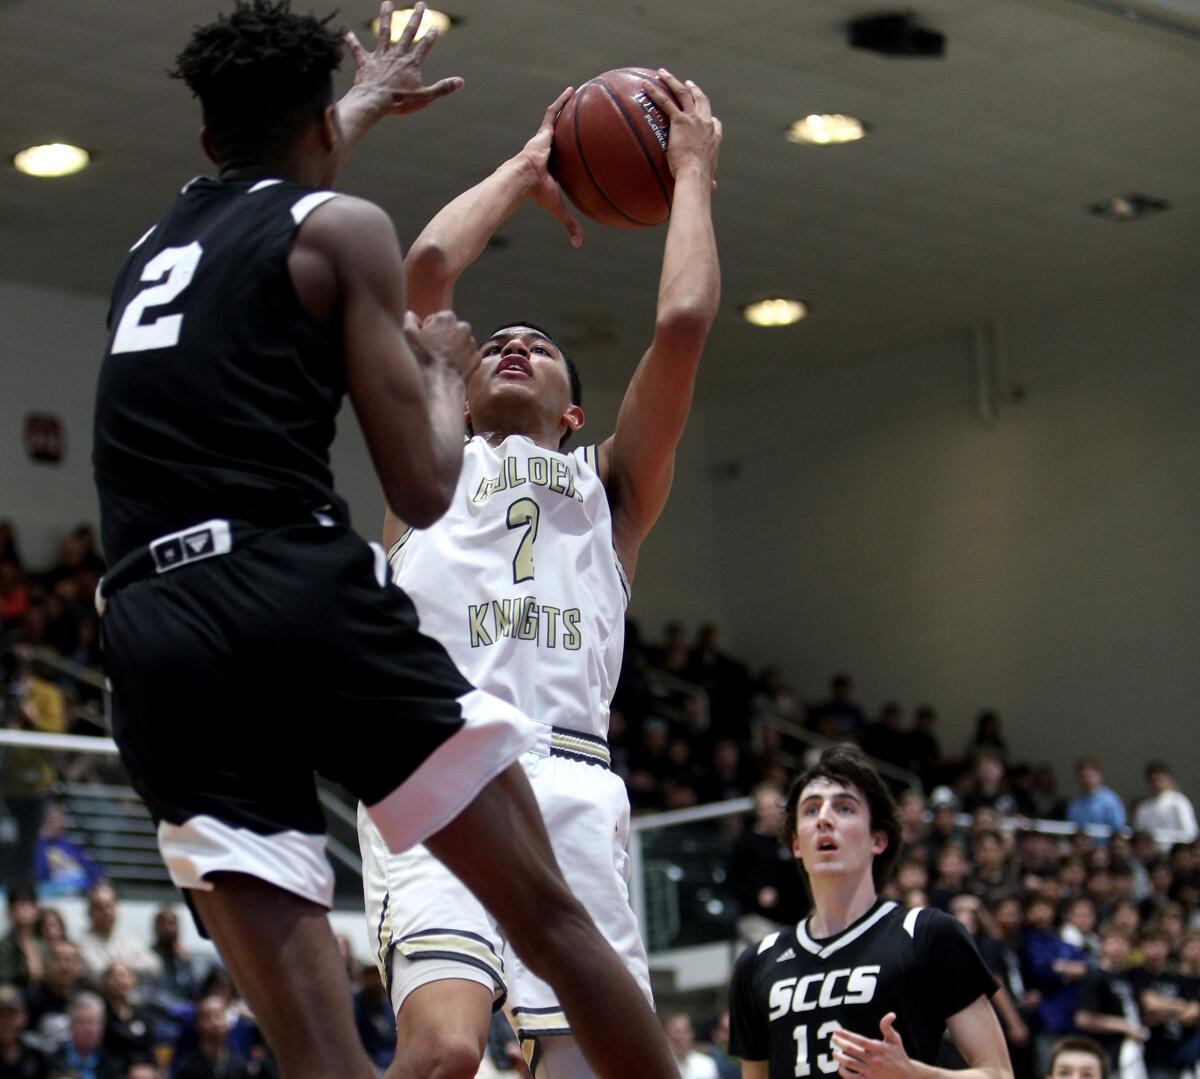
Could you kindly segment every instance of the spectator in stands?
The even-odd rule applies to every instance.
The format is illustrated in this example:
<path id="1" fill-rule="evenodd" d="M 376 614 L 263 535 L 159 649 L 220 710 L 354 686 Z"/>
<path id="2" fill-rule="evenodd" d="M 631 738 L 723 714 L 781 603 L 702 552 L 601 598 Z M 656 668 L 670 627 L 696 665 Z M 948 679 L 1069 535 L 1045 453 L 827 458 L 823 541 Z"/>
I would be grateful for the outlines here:
<path id="1" fill-rule="evenodd" d="M 10 630 L 20 625 L 29 609 L 31 601 L 31 592 L 27 581 L 16 563 L 6 560 L 0 560 L 0 630 Z"/>
<path id="2" fill-rule="evenodd" d="M 701 801 L 705 803 L 717 802 L 746 796 L 754 784 L 755 775 L 752 768 L 743 757 L 737 742 L 730 738 L 720 738 L 714 744 L 709 767 L 700 787 Z"/>
<path id="3" fill-rule="evenodd" d="M 1134 815 L 1134 828 L 1138 831 L 1150 833 L 1166 831 L 1176 834 L 1162 844 L 1164 851 L 1172 842 L 1181 841 L 1189 844 L 1200 834 L 1194 809 L 1191 802 L 1177 787 L 1167 765 L 1161 761 L 1152 761 L 1146 766 L 1145 778 L 1152 794 L 1140 803 Z"/>
<path id="4" fill-rule="evenodd" d="M 115 962 L 105 971 L 101 983 L 101 991 L 106 1007 L 106 1014 L 103 1044 L 106 1051 L 125 1069 L 134 1061 L 149 1058 L 153 1052 L 153 1017 L 146 1008 L 132 999 L 137 985 L 136 977 L 124 963 Z"/>
<path id="5" fill-rule="evenodd" d="M 994 831 L 987 831 L 974 836 L 972 840 L 972 853 L 975 869 L 971 892 L 982 897 L 990 904 L 1013 890 L 1017 882 L 1015 871 L 1009 852 L 1000 834 Z"/>
<path id="6" fill-rule="evenodd" d="M 23 990 L 42 981 L 44 973 L 44 959 L 41 945 L 36 936 L 36 927 L 38 912 L 36 896 L 31 886 L 18 884 L 8 889 L 7 908 L 10 931 L 0 942 L 0 983 L 15 985 Z"/>
<path id="7" fill-rule="evenodd" d="M 853 699 L 853 681 L 848 674 L 840 673 L 833 676 L 830 683 L 830 699 L 810 709 L 810 725 L 824 737 L 857 739 L 866 724 L 866 717 L 862 709 Z"/>
<path id="8" fill-rule="evenodd" d="M 937 715 L 935 710 L 929 705 L 922 705 L 914 711 L 913 725 L 908 732 L 908 767 L 919 775 L 925 788 L 929 789 L 943 781 L 940 773 L 943 763 L 940 745 L 935 734 Z"/>
<path id="9" fill-rule="evenodd" d="M 783 821 L 783 800 L 778 788 L 761 783 L 753 792 L 754 818 L 752 826 L 741 833 L 735 842 L 731 856 L 729 880 L 742 912 L 737 922 L 739 938 L 747 943 L 753 943 L 785 924 L 796 924 L 808 907 L 803 884 L 790 849 L 782 842 L 780 831 Z"/>
<path id="10" fill-rule="evenodd" d="M 78 942 L 86 969 L 93 979 L 99 979 L 113 962 L 122 963 L 140 977 L 155 977 L 160 971 L 160 960 L 135 938 L 117 930 L 118 902 L 117 892 L 111 883 L 103 882 L 93 887 L 87 894 L 87 908 L 89 927 L 80 937 Z"/>
<path id="11" fill-rule="evenodd" d="M 42 907 L 39 911 L 35 927 L 35 932 L 44 952 L 48 952 L 51 944 L 58 941 L 67 940 L 66 926 L 61 914 L 55 907 Z"/>
<path id="12" fill-rule="evenodd" d="M 164 1079 L 163 1074 L 156 1064 L 151 1061 L 135 1061 L 128 1068 L 125 1074 L 125 1079 Z"/>
<path id="13" fill-rule="evenodd" d="M 1077 763 L 1076 772 L 1080 794 L 1070 800 L 1067 807 L 1067 820 L 1081 828 L 1094 825 L 1103 826 L 1115 831 L 1124 827 L 1126 822 L 1124 807 L 1118 795 L 1103 784 L 1103 774 L 1099 759 L 1090 756 L 1081 758 Z"/>
<path id="14" fill-rule="evenodd" d="M 719 1014 L 713 1024 L 709 1035 L 710 1045 L 708 1052 L 717 1065 L 717 1079 L 741 1079 L 741 1068 L 739 1063 L 729 1056 L 729 1013 L 727 1009 Z"/>
<path id="15" fill-rule="evenodd" d="M 1166 935 L 1152 926 L 1141 933 L 1138 943 L 1143 965 L 1130 971 L 1129 978 L 1136 992 L 1143 1019 L 1151 1034 L 1144 1047 L 1148 1079 L 1178 1079 L 1185 1066 L 1179 1062 L 1179 1056 L 1200 1022 L 1200 1003 L 1195 998 L 1195 989 L 1186 978 L 1170 970 L 1168 965 L 1169 943 Z"/>
<path id="16" fill-rule="evenodd" d="M 1089 1037 L 1072 1036 L 1060 1040 L 1052 1047 L 1047 1079 L 1109 1079 L 1110 1072 L 1108 1059 L 1103 1047 Z"/>
<path id="17" fill-rule="evenodd" d="M 860 743 L 864 751 L 872 757 L 900 768 L 907 767 L 909 754 L 909 741 L 907 733 L 901 729 L 901 710 L 896 702 L 887 702 L 882 705 L 878 719 L 867 725 L 862 732 Z"/>
<path id="18" fill-rule="evenodd" d="M 30 1027 L 41 1036 L 44 1049 L 55 1048 L 65 1038 L 67 1009 L 72 998 L 83 988 L 84 966 L 77 946 L 69 941 L 58 941 L 50 945 L 46 963 L 45 978 L 41 984 L 31 989 L 27 997 Z"/>
<path id="19" fill-rule="evenodd" d="M 931 831 L 929 823 L 925 820 L 926 802 L 922 792 L 913 788 L 907 788 L 897 798 L 897 808 L 901 826 L 900 861 L 915 858 L 924 864 L 928 854 L 925 844 L 929 837 Z"/>
<path id="20" fill-rule="evenodd" d="M 250 1074 L 247 1058 L 229 1048 L 227 1041 L 229 1026 L 225 999 L 216 995 L 203 998 L 197 1005 L 195 1023 L 198 1041 L 195 1049 L 182 1055 L 175 1063 L 173 1072 L 176 1079 L 247 1079 Z"/>
<path id="21" fill-rule="evenodd" d="M 936 866 L 937 860 L 943 848 L 949 844 L 960 845 L 963 839 L 957 823 L 958 803 L 957 797 L 949 787 L 942 786 L 934 789 L 929 796 L 928 803 L 932 813 L 931 827 L 925 843 L 927 865 Z"/>
<path id="22" fill-rule="evenodd" d="M 802 721 L 803 708 L 799 699 L 792 690 L 784 681 L 781 670 L 773 665 L 765 668 L 752 688 L 751 705 L 751 722 L 774 720 L 793 723 Z"/>
<path id="23" fill-rule="evenodd" d="M 0 985 L 0 1079 L 46 1079 L 50 1075 L 48 1062 L 40 1051 L 27 1043 L 23 1037 L 28 1019 L 24 997 L 18 988 L 12 985 Z"/>
<path id="24" fill-rule="evenodd" d="M 949 904 L 953 897 L 965 891 L 971 868 L 962 847 L 955 843 L 948 843 L 941 849 L 936 862 L 932 888 L 929 895 L 932 904 L 942 910 L 949 910 Z"/>
<path id="25" fill-rule="evenodd" d="M 353 1002 L 353 1011 L 356 1028 L 369 1058 L 380 1070 L 385 1068 L 392 1062 L 396 1046 L 396 1025 L 391 1003 L 373 963 L 360 966 Z"/>
<path id="26" fill-rule="evenodd" d="M 691 1021 L 686 1012 L 676 1012 L 667 1016 L 663 1021 L 664 1031 L 679 1069 L 681 1079 L 718 1079 L 717 1063 L 712 1057 L 697 1050 Z"/>
<path id="27" fill-rule="evenodd" d="M 708 695 L 713 729 L 722 734 L 727 734 L 744 741 L 749 733 L 749 679 L 746 667 L 721 651 L 719 645 L 719 632 L 715 624 L 709 623 L 700 627 L 695 646 L 690 654 L 684 677 L 702 687 Z"/>
<path id="28" fill-rule="evenodd" d="M 1075 1022 L 1078 1029 L 1094 1037 L 1107 1050 L 1112 1072 L 1130 1079 L 1145 1067 L 1143 1044 L 1149 1036 L 1149 1031 L 1143 1023 L 1137 997 L 1127 971 L 1131 948 L 1129 938 L 1113 924 L 1108 923 L 1099 928 L 1100 953 L 1098 966 L 1091 968 L 1080 986 Z"/>
<path id="29" fill-rule="evenodd" d="M 1158 858 L 1146 866 L 1150 890 L 1139 906 L 1139 912 L 1143 921 L 1150 921 L 1170 902 L 1169 893 L 1174 880 L 1169 863 L 1164 859 Z"/>
<path id="30" fill-rule="evenodd" d="M 964 752 L 964 757 L 969 760 L 973 758 L 982 750 L 989 750 L 1003 761 L 1008 757 L 1008 745 L 1001 732 L 1001 723 L 998 714 L 991 710 L 985 710 L 978 713 L 975 731 Z"/>
<path id="31" fill-rule="evenodd" d="M 1100 955 L 1100 939 L 1095 932 L 1096 913 L 1093 901 L 1087 896 L 1080 895 L 1072 898 L 1067 904 L 1060 933 L 1061 938 L 1073 947 L 1087 953 L 1090 960 L 1095 961 Z"/>
<path id="32" fill-rule="evenodd" d="M 66 837 L 67 817 L 64 809 L 59 803 L 52 801 L 48 804 L 38 840 L 35 871 L 38 891 L 44 898 L 85 894 L 107 878 L 104 870 L 83 847 Z"/>
<path id="33" fill-rule="evenodd" d="M 51 756 L 46 750 L 37 747 L 9 746 L 4 753 L 0 775 L 0 800 L 4 801 L 17 829 L 17 840 L 11 851 L 9 864 L 3 867 L 2 879 L 10 886 L 27 886 L 34 882 L 37 842 L 50 792 L 57 778 Z M 15 688 L 18 706 L 15 712 L 16 725 L 19 729 L 41 733 L 60 734 L 66 730 L 65 701 L 61 690 L 48 678 L 40 663 L 34 663 L 24 671 Z"/>
<path id="34" fill-rule="evenodd" d="M 51 1075 L 71 1079 L 122 1079 L 123 1071 L 120 1065 L 104 1048 L 102 1042 L 105 1020 L 105 1007 L 101 998 L 90 992 L 81 992 L 68 1005 L 69 1033 L 67 1042 L 51 1056 L 50 1067 Z"/>
<path id="35" fill-rule="evenodd" d="M 1024 932 L 1022 936 L 1020 957 L 1022 973 L 1026 986 L 1041 994 L 1035 1012 L 1038 1029 L 1035 1039 L 1034 1074 L 1045 1074 L 1053 1044 L 1061 1037 L 1074 1031 L 1074 1014 L 1077 1009 L 1078 987 L 1089 969 L 1087 954 L 1062 940 L 1054 929 L 1054 905 L 1043 896 L 1032 896 L 1026 903 Z"/>
<path id="36" fill-rule="evenodd" d="M 1060 820 L 1065 819 L 1065 804 L 1058 792 L 1055 772 L 1050 764 L 1043 763 L 1036 766 L 1032 772 L 1029 789 L 1031 804 L 1031 815 L 1037 819 Z"/>
<path id="37" fill-rule="evenodd" d="M 976 749 L 971 777 L 962 794 L 961 803 L 963 810 L 973 814 L 981 807 L 993 807 L 1000 815 L 1009 816 L 1017 811 L 1016 799 L 1008 787 L 1005 766 L 1002 758 L 993 747 L 983 746 Z"/>
<path id="38" fill-rule="evenodd" d="M 144 980 L 143 986 L 147 1001 L 163 1011 L 169 1011 L 186 1002 L 195 1001 L 199 997 L 203 974 L 198 963 L 188 954 L 181 941 L 179 917 L 175 909 L 168 905 L 160 908 L 156 914 L 153 925 L 154 941 L 150 950 L 159 961 L 159 973 Z"/>
<path id="39" fill-rule="evenodd" d="M 669 741 L 668 725 L 662 719 L 652 718 L 643 723 L 641 742 L 630 752 L 630 773 L 628 781 L 632 806 L 639 810 L 659 808 L 663 803 L 662 777 L 667 772 L 667 749 Z"/>

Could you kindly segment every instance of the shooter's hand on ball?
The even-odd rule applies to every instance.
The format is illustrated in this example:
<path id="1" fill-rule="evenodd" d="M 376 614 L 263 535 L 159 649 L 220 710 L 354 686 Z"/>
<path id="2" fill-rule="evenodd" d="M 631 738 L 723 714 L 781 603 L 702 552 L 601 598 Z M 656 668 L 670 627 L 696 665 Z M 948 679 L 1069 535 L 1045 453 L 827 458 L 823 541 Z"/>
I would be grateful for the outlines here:
<path id="1" fill-rule="evenodd" d="M 567 207 L 558 183 L 550 173 L 548 167 L 555 123 L 559 114 L 569 103 L 574 93 L 573 88 L 568 87 L 548 108 L 537 131 L 517 156 L 527 170 L 530 188 L 529 198 L 544 208 L 566 227 L 573 247 L 579 247 L 583 241 L 582 225 Z"/>
<path id="2" fill-rule="evenodd" d="M 665 69 L 659 69 L 659 76 L 671 91 L 671 95 L 665 94 L 649 80 L 643 83 L 644 91 L 669 120 L 667 156 L 672 175 L 678 179 L 683 171 L 696 167 L 706 173 L 715 189 L 715 176 L 723 129 L 720 121 L 713 116 L 710 101 L 698 85 L 690 80 L 682 82 Z"/>
<path id="3" fill-rule="evenodd" d="M 422 2 L 417 3 L 399 38 L 393 43 L 391 32 L 394 6 L 391 0 L 385 0 L 380 9 L 378 39 L 375 51 L 367 53 L 353 32 L 346 32 L 344 40 L 356 64 L 354 87 L 359 93 L 369 96 L 382 115 L 404 115 L 419 111 L 434 101 L 463 88 L 464 80 L 458 76 L 445 78 L 429 86 L 423 85 L 421 65 L 438 36 L 437 28 L 432 28 L 419 39 L 415 39 L 427 5 Z"/>

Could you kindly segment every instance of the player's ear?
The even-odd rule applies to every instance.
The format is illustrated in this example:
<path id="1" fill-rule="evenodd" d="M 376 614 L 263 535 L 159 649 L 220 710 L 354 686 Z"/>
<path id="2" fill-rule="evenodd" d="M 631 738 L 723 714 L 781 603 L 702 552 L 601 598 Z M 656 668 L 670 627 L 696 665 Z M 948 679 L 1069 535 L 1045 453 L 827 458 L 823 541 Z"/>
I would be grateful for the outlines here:
<path id="1" fill-rule="evenodd" d="M 581 407 L 572 403 L 566 410 L 563 417 L 566 423 L 566 429 L 571 432 L 578 431 L 584 425 L 585 419 L 585 415 Z"/>
<path id="2" fill-rule="evenodd" d="M 342 143 L 341 132 L 337 116 L 336 106 L 330 105 L 323 111 L 320 135 L 323 149 L 327 152 L 332 152 Z"/>
<path id="3" fill-rule="evenodd" d="M 798 861 L 802 862 L 802 852 L 800 846 L 798 835 L 793 834 L 791 841 L 791 850 L 794 858 Z"/>
<path id="4" fill-rule="evenodd" d="M 873 833 L 873 839 L 872 854 L 877 856 L 883 853 L 888 847 L 888 837 L 885 831 L 880 830 Z"/>
<path id="5" fill-rule="evenodd" d="M 199 140 L 204 153 L 215 165 L 220 165 L 216 154 L 210 137 L 205 127 L 202 127 L 199 134 Z"/>

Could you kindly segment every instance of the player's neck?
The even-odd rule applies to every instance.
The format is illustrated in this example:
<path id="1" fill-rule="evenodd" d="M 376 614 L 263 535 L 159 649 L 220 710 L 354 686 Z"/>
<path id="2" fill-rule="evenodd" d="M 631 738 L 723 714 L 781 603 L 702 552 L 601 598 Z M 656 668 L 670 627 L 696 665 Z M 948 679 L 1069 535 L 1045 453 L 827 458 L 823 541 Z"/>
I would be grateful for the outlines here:
<path id="1" fill-rule="evenodd" d="M 860 919 L 878 900 L 871 873 L 867 872 L 860 877 L 854 878 L 831 874 L 827 876 L 809 875 L 809 883 L 813 899 L 814 910 L 809 920 L 809 933 L 813 938 L 822 939 L 836 935 Z"/>
<path id="2" fill-rule="evenodd" d="M 481 431 L 475 432 L 480 436 L 493 448 L 498 447 L 508 438 L 514 435 L 528 439 L 541 448 L 557 452 L 559 447 L 558 438 L 542 433 L 519 429 L 507 429 L 497 425 L 497 429 L 489 431 Z"/>

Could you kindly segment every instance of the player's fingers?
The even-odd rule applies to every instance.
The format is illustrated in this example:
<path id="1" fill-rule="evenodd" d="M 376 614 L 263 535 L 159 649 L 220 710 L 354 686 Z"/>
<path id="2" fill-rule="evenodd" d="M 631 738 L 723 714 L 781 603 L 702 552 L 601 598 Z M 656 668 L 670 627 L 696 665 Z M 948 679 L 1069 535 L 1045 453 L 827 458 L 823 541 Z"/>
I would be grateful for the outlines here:
<path id="1" fill-rule="evenodd" d="M 551 212 L 564 226 L 568 233 L 572 246 L 578 249 L 583 243 L 583 230 L 579 221 L 567 208 L 560 195 L 556 201 L 556 206 L 551 207 Z"/>
<path id="2" fill-rule="evenodd" d="M 880 1023 L 880 1028 L 885 1041 L 895 1044 L 902 1044 L 901 1038 L 894 1026 L 897 1017 L 895 1012 L 889 1012 L 882 1019 Z"/>
<path id="3" fill-rule="evenodd" d="M 681 114 L 682 111 L 670 94 L 665 93 L 658 87 L 645 80 L 642 85 L 644 91 L 651 100 L 669 120 Z"/>
<path id="4" fill-rule="evenodd" d="M 425 6 L 423 0 L 419 0 L 414 6 L 397 43 L 402 52 L 408 52 L 412 45 L 419 27 L 424 16 Z"/>
<path id="5" fill-rule="evenodd" d="M 380 9 L 377 37 L 377 47 L 384 49 L 389 48 L 392 42 L 391 35 L 392 22 L 394 7 L 392 0 L 383 0 Z"/>
<path id="6" fill-rule="evenodd" d="M 879 1047 L 881 1043 L 875 1040 L 863 1037 L 854 1032 L 843 1029 L 839 1029 L 831 1035 L 831 1041 L 834 1046 L 840 1049 L 862 1055 L 866 1055 L 874 1048 Z"/>
<path id="7" fill-rule="evenodd" d="M 574 88 L 569 86 L 564 90 L 546 110 L 541 127 L 546 128 L 553 128 L 559 114 L 570 100 L 574 93 Z"/>
<path id="8" fill-rule="evenodd" d="M 712 113 L 710 100 L 701 88 L 693 81 L 689 79 L 684 83 L 691 93 L 696 105 L 697 110 L 703 117 L 710 117 Z"/>
<path id="9" fill-rule="evenodd" d="M 658 71 L 659 76 L 671 91 L 682 108 L 694 103 L 694 99 L 691 90 L 668 70 L 661 67 Z"/>
<path id="10" fill-rule="evenodd" d="M 465 85 L 465 81 L 460 77 L 455 76 L 445 78 L 427 87 L 423 87 L 411 95 L 412 98 L 424 104 L 458 91 Z"/>
<path id="11" fill-rule="evenodd" d="M 344 42 L 354 61 L 357 68 L 363 67 L 367 59 L 367 53 L 357 38 L 353 31 L 347 31 L 343 36 Z"/>
<path id="12" fill-rule="evenodd" d="M 436 26 L 432 26 L 420 39 L 413 48 L 412 55 L 415 63 L 420 64 L 439 37 L 439 31 Z"/>

